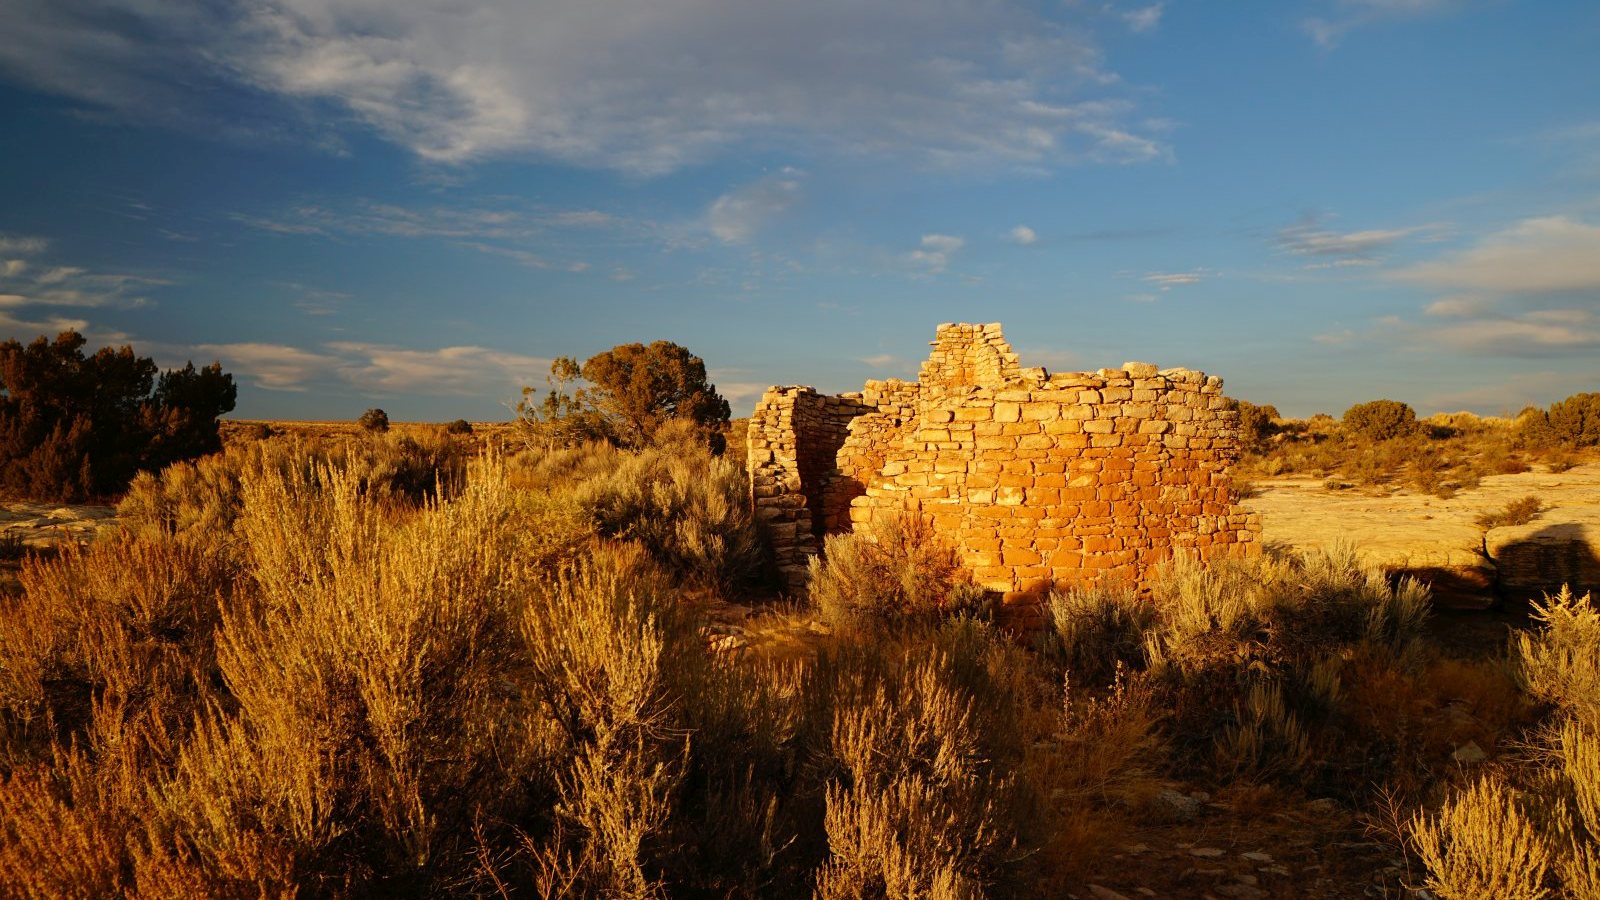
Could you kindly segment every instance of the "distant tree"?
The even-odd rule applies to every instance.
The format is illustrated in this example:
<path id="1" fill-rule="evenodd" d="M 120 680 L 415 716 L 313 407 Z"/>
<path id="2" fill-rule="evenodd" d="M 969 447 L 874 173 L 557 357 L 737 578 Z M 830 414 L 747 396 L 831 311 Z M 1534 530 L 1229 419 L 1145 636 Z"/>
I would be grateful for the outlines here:
<path id="1" fill-rule="evenodd" d="M 535 402 L 533 389 L 524 389 L 525 400 L 519 409 L 524 419 L 542 429 L 547 437 L 565 444 L 584 439 L 605 439 L 627 446 L 645 445 L 665 423 L 677 420 L 688 421 L 708 434 L 720 433 L 729 420 L 730 407 L 707 379 L 704 362 L 682 346 L 664 340 L 645 345 L 638 343 L 619 345 L 588 359 L 581 367 L 572 358 L 560 357 L 552 365 L 548 391 L 542 401 Z M 576 386 L 580 378 L 588 387 Z"/>
<path id="2" fill-rule="evenodd" d="M 474 429 L 471 423 L 464 419 L 459 419 L 449 422 L 444 429 L 447 434 L 458 435 L 465 435 L 474 433 Z"/>
<path id="3" fill-rule="evenodd" d="M 390 421 L 386 412 L 380 408 L 369 408 L 357 420 L 359 425 L 364 429 L 370 432 L 379 433 L 387 432 L 390 427 Z"/>
<path id="4" fill-rule="evenodd" d="M 217 417 L 233 409 L 238 391 L 218 363 L 198 370 L 192 364 L 160 375 L 153 360 L 135 355 L 130 347 L 103 348 L 85 357 L 83 335 L 67 330 L 52 340 L 42 336 L 25 346 L 13 339 L 0 344 L 0 490 L 13 495 L 68 501 L 113 495 L 123 490 L 136 472 L 220 450 Z"/>
<path id="5" fill-rule="evenodd" d="M 541 399 L 534 387 L 524 387 L 522 400 L 518 407 L 519 418 L 539 440 L 548 445 L 567 446 L 592 441 L 619 442 L 608 420 L 591 403 L 589 390 L 578 385 L 582 378 L 580 365 L 571 357 L 559 357 L 553 360 L 546 379 L 547 389 Z"/>
<path id="6" fill-rule="evenodd" d="M 220 362 L 196 369 L 192 362 L 181 369 L 168 371 L 160 376 L 154 392 L 154 406 L 147 409 L 147 424 L 155 437 L 148 460 L 160 467 L 182 460 L 220 451 L 222 447 L 218 418 L 235 407 L 238 391 L 230 376 L 222 372 Z"/>
<path id="7" fill-rule="evenodd" d="M 1237 400 L 1234 405 L 1239 415 L 1239 429 L 1241 443 L 1248 448 L 1257 448 L 1262 446 L 1281 430 L 1277 422 L 1280 416 L 1274 405 L 1258 405 L 1242 400 Z"/>
<path id="8" fill-rule="evenodd" d="M 1547 410 L 1529 407 L 1518 416 L 1518 428 L 1526 441 L 1533 446 L 1560 445 L 1570 447 L 1600 446 L 1600 393 L 1578 393 L 1552 404 Z"/>
<path id="9" fill-rule="evenodd" d="M 1417 419 L 1414 410 L 1404 402 L 1382 399 L 1354 405 L 1343 414 L 1343 426 L 1347 432 L 1377 441 L 1382 441 L 1410 435 L 1416 431 Z"/>

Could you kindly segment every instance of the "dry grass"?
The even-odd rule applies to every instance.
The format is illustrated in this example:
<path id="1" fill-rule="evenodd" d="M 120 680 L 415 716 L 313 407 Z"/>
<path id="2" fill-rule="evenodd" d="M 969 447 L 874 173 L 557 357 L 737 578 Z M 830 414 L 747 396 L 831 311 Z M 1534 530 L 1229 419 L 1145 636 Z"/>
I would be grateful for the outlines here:
<path id="1" fill-rule="evenodd" d="M 1411 825 L 1412 840 L 1428 871 L 1427 887 L 1445 900 L 1478 900 L 1491 897 L 1509 900 L 1540 900 L 1551 895 L 1544 883 L 1552 855 L 1549 843 L 1522 811 L 1513 791 L 1494 777 L 1485 777 L 1448 802 L 1436 817 L 1418 816 Z"/>
<path id="2" fill-rule="evenodd" d="M 810 597 L 822 618 L 836 628 L 855 629 L 965 611 L 980 611 L 986 604 L 983 591 L 970 582 L 953 547 L 936 535 L 931 524 L 919 515 L 908 513 L 853 532 L 827 537 L 823 554 L 810 560 Z"/>
<path id="3" fill-rule="evenodd" d="M 1535 606 L 1536 631 L 1518 636 L 1512 645 L 1517 672 L 1529 695 L 1545 703 L 1551 714 L 1527 758 L 1501 776 L 1489 776 L 1450 797 L 1436 816 L 1418 815 L 1411 825 L 1411 838 L 1428 872 L 1428 886 L 1442 897 L 1546 897 L 1559 885 L 1563 896 L 1594 897 L 1600 889 L 1600 730 L 1594 689 L 1600 684 L 1600 619 L 1587 596 L 1579 598 L 1565 590 Z"/>
<path id="4" fill-rule="evenodd" d="M 1475 520 L 1477 526 L 1488 531 L 1494 528 L 1529 524 L 1543 509 L 1543 503 L 1538 497 L 1530 495 L 1509 502 L 1500 510 L 1479 515 Z"/>
<path id="5" fill-rule="evenodd" d="M 284 433 L 140 480 L 123 505 L 125 529 L 95 544 L 23 561 L 21 594 L 0 599 L 0 894 L 23 897 L 587 896 L 956 897 L 1055 895 L 1078 889 L 1113 837 L 1143 826 L 1163 779 L 1197 778 L 1263 805 L 1313 790 L 1351 799 L 1378 783 L 1421 797 L 1448 770 L 1454 743 L 1507 743 L 1530 719 L 1531 695 L 1575 726 L 1550 732 L 1543 768 L 1555 806 L 1522 812 L 1549 849 L 1550 877 L 1572 886 L 1595 871 L 1594 664 L 1600 629 L 1588 604 L 1565 596 L 1546 605 L 1515 669 L 1446 659 L 1419 645 L 1428 599 L 1414 584 L 1392 585 L 1342 552 L 1201 567 L 1179 561 L 1149 598 L 1105 589 L 1052 598 L 1052 633 L 1032 647 L 994 627 L 949 550 L 917 519 L 831 542 L 815 573 L 811 606 L 776 618 L 823 615 L 835 627 L 805 626 L 806 652 L 712 652 L 700 601 L 715 593 L 738 601 L 763 572 L 740 470 L 695 443 L 625 452 L 602 446 L 468 458 L 444 435 L 436 448 L 397 427 L 392 435 L 316 439 Z M 1455 865 L 1448 835 L 1436 847 L 1441 866 Z M 1465 710 L 1461 725 L 1439 725 L 1450 709 Z"/>
<path id="6" fill-rule="evenodd" d="M 1277 422 L 1278 434 L 1269 441 L 1253 443 L 1236 469 L 1235 477 L 1243 483 L 1255 478 L 1298 475 L 1323 479 L 1331 487 L 1357 486 L 1383 490 L 1404 489 L 1446 498 L 1477 485 L 1486 476 L 1527 472 L 1540 462 L 1553 472 L 1565 471 L 1583 459 L 1573 449 L 1560 443 L 1538 439 L 1517 420 L 1478 417 L 1469 413 L 1440 414 L 1417 422 L 1417 427 L 1384 439 L 1376 439 L 1325 417 L 1302 421 L 1289 420 Z"/>

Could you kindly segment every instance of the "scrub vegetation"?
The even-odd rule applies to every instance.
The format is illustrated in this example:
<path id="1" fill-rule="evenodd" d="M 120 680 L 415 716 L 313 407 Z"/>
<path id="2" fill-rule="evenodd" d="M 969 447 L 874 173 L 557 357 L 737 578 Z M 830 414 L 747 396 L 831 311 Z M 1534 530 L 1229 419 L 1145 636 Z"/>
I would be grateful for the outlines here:
<path id="1" fill-rule="evenodd" d="M 1469 413 L 1440 414 L 1419 420 L 1408 405 L 1389 399 L 1355 405 L 1339 419 L 1322 414 L 1303 420 L 1281 418 L 1275 408 L 1239 401 L 1241 442 L 1246 454 L 1235 472 L 1242 485 L 1256 478 L 1300 475 L 1325 479 L 1329 489 L 1405 489 L 1446 498 L 1476 486 L 1486 476 L 1527 472 L 1537 467 L 1557 474 L 1600 452 L 1600 394 L 1578 394 L 1543 409 L 1529 407 L 1513 418 L 1480 417 Z"/>
<path id="2" fill-rule="evenodd" d="M 1390 883 L 1449 897 L 1593 896 L 1600 885 L 1600 612 L 1569 592 L 1547 599 L 1506 645 L 1467 652 L 1433 638 L 1427 589 L 1363 567 L 1348 548 L 1200 565 L 1175 558 L 1145 596 L 1111 583 L 1049 595 L 1043 632 L 1007 631 L 1003 608 L 965 577 L 953 551 L 915 514 L 828 540 L 803 596 L 779 597 L 742 466 L 707 440 L 707 422 L 667 416 L 626 441 L 555 441 L 544 418 L 532 428 L 231 429 L 224 451 L 134 476 L 109 534 L 47 555 L 20 548 L 20 589 L 0 598 L 0 894 L 21 897 L 675 897 L 960 898 L 1058 895 L 1130 873 L 1174 896 L 1203 894 L 1193 863 L 1133 866 L 1109 851 L 1148 836 L 1187 849 L 1221 816 L 1261 841 L 1299 831 L 1356 838 L 1403 863 Z M 1371 879 L 1318 866 L 1320 878 L 1266 865 L 1277 895 L 1358 896 Z M 1537 516 L 1536 502 L 1500 514 Z M 1245 417 L 1264 433 L 1278 419 Z"/>

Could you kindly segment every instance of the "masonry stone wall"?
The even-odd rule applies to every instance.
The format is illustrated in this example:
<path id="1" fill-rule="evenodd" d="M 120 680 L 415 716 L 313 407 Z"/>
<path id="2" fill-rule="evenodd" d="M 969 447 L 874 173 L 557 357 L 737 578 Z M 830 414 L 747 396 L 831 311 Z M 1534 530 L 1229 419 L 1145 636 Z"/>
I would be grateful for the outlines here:
<path id="1" fill-rule="evenodd" d="M 1039 599 L 1051 589 L 1112 580 L 1139 585 L 1175 550 L 1205 558 L 1258 554 L 1260 523 L 1236 506 L 1227 471 L 1237 455 L 1237 415 L 1223 395 L 1219 377 L 1131 362 L 1119 369 L 1049 375 L 1043 368 L 1022 368 L 997 325 L 941 324 L 917 382 L 869 382 L 861 392 L 828 398 L 807 387 L 774 387 L 763 397 L 751 422 L 749 444 L 752 493 L 758 514 L 768 524 L 780 566 L 794 589 L 804 584 L 806 561 L 819 550 L 823 536 L 886 517 L 914 514 L 931 519 L 936 531 L 954 544 L 975 581 L 1003 596 L 1013 620 L 1029 624 L 1039 616 Z"/>

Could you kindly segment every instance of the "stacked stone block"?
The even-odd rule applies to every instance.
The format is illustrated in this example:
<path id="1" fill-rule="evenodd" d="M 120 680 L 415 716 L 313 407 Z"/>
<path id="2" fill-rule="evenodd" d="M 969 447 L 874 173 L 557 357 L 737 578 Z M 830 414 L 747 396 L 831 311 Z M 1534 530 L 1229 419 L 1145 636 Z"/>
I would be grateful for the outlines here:
<path id="1" fill-rule="evenodd" d="M 1237 419 L 1217 377 L 1131 362 L 1119 369 L 1049 376 L 1043 369 L 1021 369 L 997 325 L 940 325 L 920 385 L 878 382 L 832 406 L 809 389 L 775 388 L 764 397 L 751 428 L 752 489 L 762 517 L 809 532 L 809 543 L 797 537 L 782 545 L 803 578 L 803 556 L 816 552 L 820 536 L 890 515 L 921 514 L 956 547 L 975 580 L 1003 597 L 1015 621 L 1027 626 L 1040 620 L 1039 600 L 1052 588 L 1112 581 L 1141 586 L 1158 564 L 1180 551 L 1203 559 L 1259 553 L 1259 522 L 1236 506 L 1227 471 L 1237 455 Z M 806 446 L 835 458 L 800 465 Z"/>

